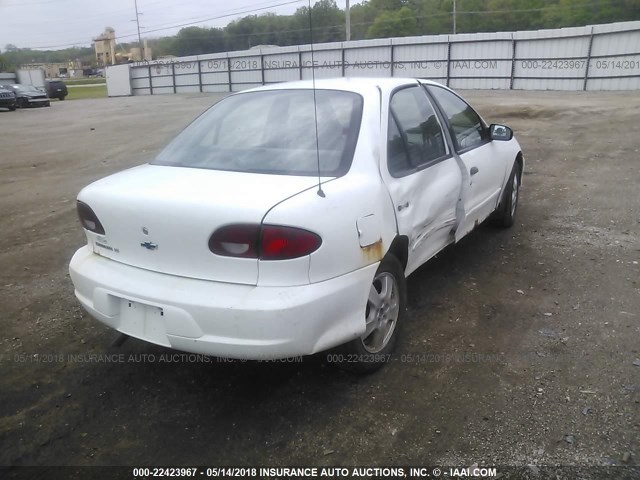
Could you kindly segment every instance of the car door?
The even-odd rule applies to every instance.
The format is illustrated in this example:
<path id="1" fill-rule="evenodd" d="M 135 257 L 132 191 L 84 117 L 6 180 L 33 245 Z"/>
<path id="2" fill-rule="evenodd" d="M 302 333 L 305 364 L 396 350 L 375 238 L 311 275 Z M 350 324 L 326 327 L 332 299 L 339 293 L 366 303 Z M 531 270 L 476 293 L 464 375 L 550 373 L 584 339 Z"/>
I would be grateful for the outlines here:
<path id="1" fill-rule="evenodd" d="M 450 90 L 430 84 L 427 88 L 445 117 L 456 152 L 463 162 L 466 169 L 462 176 L 467 178 L 468 188 L 464 197 L 464 207 L 465 215 L 464 224 L 459 227 L 456 233 L 458 239 L 488 217 L 495 209 L 498 203 L 507 170 L 506 156 L 500 154 L 499 147 L 495 142 L 491 142 L 489 129 L 478 114 L 461 98 Z"/>
<path id="2" fill-rule="evenodd" d="M 383 125 L 387 124 L 386 160 L 381 163 L 381 173 L 390 194 L 395 209 L 398 232 L 409 237 L 408 260 L 405 274 L 408 275 L 452 241 L 452 232 L 456 224 L 456 208 L 461 188 L 461 171 L 447 144 L 439 118 L 424 89 L 418 83 L 394 90 L 384 104 L 388 106 L 383 112 Z"/>

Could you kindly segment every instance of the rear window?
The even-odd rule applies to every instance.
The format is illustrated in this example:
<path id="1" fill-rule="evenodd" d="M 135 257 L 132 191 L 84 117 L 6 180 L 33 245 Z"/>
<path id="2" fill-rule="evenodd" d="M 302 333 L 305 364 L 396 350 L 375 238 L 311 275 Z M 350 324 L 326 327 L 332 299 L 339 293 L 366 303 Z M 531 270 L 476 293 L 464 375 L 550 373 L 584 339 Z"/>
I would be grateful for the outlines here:
<path id="1" fill-rule="evenodd" d="M 310 89 L 295 89 L 251 92 L 234 95 L 220 101 L 179 134 L 158 156 L 151 164 L 243 172 L 311 176 L 318 175 L 317 150 L 320 158 L 320 172 L 322 176 L 342 176 L 349 170 L 352 161 L 362 116 L 362 96 L 351 92 L 328 90 L 316 90 L 317 132 L 317 144 L 314 108 L 314 91 Z"/>

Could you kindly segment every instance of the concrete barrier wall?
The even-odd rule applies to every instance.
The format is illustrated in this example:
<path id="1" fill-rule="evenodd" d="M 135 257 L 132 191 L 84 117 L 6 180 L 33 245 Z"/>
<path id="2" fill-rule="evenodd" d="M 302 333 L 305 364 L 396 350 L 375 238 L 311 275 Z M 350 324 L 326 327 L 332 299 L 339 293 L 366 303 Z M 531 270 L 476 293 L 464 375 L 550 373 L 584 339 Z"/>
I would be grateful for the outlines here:
<path id="1" fill-rule="evenodd" d="M 640 21 L 581 27 L 530 31 L 408 37 L 316 44 L 295 46 L 209 54 L 107 68 L 107 85 L 110 96 L 120 95 L 127 91 L 134 95 L 236 91 L 272 83 L 311 78 L 313 72 L 316 78 L 391 76 L 431 79 L 456 89 L 590 90 L 640 90 Z M 108 75 L 113 68 L 119 68 L 118 75 Z"/>

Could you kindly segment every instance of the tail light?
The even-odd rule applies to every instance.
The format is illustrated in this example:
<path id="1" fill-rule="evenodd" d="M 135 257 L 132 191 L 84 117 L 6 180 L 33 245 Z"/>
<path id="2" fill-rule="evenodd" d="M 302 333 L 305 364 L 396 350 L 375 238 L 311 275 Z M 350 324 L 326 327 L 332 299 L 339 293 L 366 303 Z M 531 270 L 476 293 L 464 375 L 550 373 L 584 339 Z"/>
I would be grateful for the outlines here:
<path id="1" fill-rule="evenodd" d="M 260 225 L 244 224 L 238 224 L 236 225 L 229 225 L 222 227 L 214 232 L 209 240 L 209 249 L 214 253 L 218 255 L 246 258 L 258 258 L 258 244 Z"/>
<path id="2" fill-rule="evenodd" d="M 284 260 L 297 258 L 308 255 L 318 249 L 322 242 L 321 237 L 314 233 L 306 230 L 292 227 L 269 225 L 236 224 L 224 226 L 213 233 L 209 241 L 209 249 L 217 255 L 244 258 L 258 258 L 262 260 Z"/>
<path id="3" fill-rule="evenodd" d="M 83 227 L 88 230 L 98 234 L 104 235 L 105 233 L 104 227 L 102 225 L 96 215 L 90 207 L 86 204 L 80 201 L 77 201 L 77 210 L 80 221 Z"/>
<path id="4" fill-rule="evenodd" d="M 265 260 L 281 260 L 297 258 L 308 255 L 318 249 L 322 243 L 321 239 L 317 234 L 301 229 L 291 227 L 264 225 L 261 232 L 260 251 L 260 259 Z"/>

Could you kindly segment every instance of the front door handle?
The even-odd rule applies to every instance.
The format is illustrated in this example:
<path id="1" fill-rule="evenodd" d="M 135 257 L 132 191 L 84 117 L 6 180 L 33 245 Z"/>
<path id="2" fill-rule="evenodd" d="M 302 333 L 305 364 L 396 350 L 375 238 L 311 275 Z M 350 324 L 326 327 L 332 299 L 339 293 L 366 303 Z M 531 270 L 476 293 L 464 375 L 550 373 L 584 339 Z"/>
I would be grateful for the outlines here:
<path id="1" fill-rule="evenodd" d="M 409 203 L 408 201 L 403 204 L 397 206 L 397 210 L 400 211 L 409 207 Z"/>
<path id="2" fill-rule="evenodd" d="M 475 166 L 470 169 L 470 175 L 472 176 L 478 173 L 479 171 L 479 169 Z"/>

